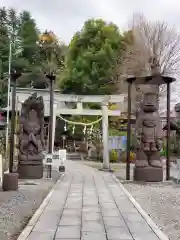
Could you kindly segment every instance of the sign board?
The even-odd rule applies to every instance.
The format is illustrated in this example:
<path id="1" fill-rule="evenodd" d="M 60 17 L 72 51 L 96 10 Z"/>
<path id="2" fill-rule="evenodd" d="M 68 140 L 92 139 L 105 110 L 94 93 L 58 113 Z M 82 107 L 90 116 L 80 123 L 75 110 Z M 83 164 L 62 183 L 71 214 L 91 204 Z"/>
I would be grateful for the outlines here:
<path id="1" fill-rule="evenodd" d="M 63 165 L 64 165 L 64 163 L 66 160 L 66 149 L 63 149 L 59 150 L 60 164 Z"/>
<path id="2" fill-rule="evenodd" d="M 55 151 L 53 152 L 52 161 L 52 165 L 56 167 L 59 167 L 61 165 L 60 160 L 60 158 L 59 151 Z"/>
<path id="3" fill-rule="evenodd" d="M 126 136 L 109 136 L 109 142 L 108 140 L 109 145 L 109 149 L 110 151 L 113 150 L 121 150 L 119 149 L 124 150 L 126 149 Z"/>
<path id="4" fill-rule="evenodd" d="M 64 165 L 64 161 L 66 160 L 66 150 L 64 149 L 60 149 L 62 150 L 54 151 L 53 154 L 45 154 L 44 165 L 51 165 L 57 167 Z"/>
<path id="5" fill-rule="evenodd" d="M 45 154 L 44 163 L 44 165 L 52 165 L 52 154 Z"/>

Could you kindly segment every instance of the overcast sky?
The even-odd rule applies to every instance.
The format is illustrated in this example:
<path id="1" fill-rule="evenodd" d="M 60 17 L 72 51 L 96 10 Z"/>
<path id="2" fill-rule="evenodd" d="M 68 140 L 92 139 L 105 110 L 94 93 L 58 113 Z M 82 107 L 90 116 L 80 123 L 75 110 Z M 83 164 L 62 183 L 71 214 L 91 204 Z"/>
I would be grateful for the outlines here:
<path id="1" fill-rule="evenodd" d="M 85 20 L 93 17 L 98 18 L 103 18 L 104 20 L 111 21 L 117 24 L 122 30 L 126 28 L 132 17 L 133 13 L 142 13 L 149 19 L 158 19 L 167 21 L 169 24 L 177 26 L 180 30 L 180 0 L 111 0 L 42 0 L 0 0 L 0 6 L 12 7 L 17 9 L 19 11 L 24 9 L 30 11 L 33 17 L 35 18 L 38 25 L 39 29 L 43 30 L 47 29 L 52 31 L 59 36 L 59 38 L 68 43 L 75 32 L 79 30 L 82 26 Z"/>

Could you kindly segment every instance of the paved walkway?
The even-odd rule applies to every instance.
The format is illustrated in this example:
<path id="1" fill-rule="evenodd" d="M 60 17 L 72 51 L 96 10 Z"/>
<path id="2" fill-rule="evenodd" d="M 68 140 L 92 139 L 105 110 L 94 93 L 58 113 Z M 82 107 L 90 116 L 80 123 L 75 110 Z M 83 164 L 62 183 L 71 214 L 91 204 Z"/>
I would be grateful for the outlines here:
<path id="1" fill-rule="evenodd" d="M 101 172 L 86 166 L 81 165 L 75 162 L 67 161 L 66 173 L 62 181 L 57 183 L 56 188 L 47 206 L 34 227 L 27 240 L 56 240 L 60 239 L 79 240 L 138 240 L 158 240 L 158 238 L 122 190 L 117 182 L 112 178 L 111 174 Z"/>

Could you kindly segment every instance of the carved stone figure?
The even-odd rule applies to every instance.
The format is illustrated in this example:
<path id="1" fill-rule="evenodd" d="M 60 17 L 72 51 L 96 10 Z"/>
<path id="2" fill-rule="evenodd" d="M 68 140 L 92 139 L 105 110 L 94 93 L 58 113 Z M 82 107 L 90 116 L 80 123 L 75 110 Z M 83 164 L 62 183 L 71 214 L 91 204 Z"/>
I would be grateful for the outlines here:
<path id="1" fill-rule="evenodd" d="M 37 94 L 34 94 L 28 98 L 22 105 L 20 120 L 19 143 L 19 149 L 18 166 L 19 178 L 25 178 L 29 179 L 42 178 L 43 176 L 43 160 L 44 138 L 44 103 L 42 97 L 37 97 Z"/>
<path id="2" fill-rule="evenodd" d="M 141 109 L 141 114 L 139 114 L 136 123 L 136 135 L 137 139 L 136 154 L 136 159 L 134 176 L 135 180 L 154 181 L 162 181 L 162 163 L 160 157 L 161 144 L 162 132 L 160 120 L 157 110 L 157 97 L 155 93 L 150 92 L 144 94 L 144 97 Z"/>

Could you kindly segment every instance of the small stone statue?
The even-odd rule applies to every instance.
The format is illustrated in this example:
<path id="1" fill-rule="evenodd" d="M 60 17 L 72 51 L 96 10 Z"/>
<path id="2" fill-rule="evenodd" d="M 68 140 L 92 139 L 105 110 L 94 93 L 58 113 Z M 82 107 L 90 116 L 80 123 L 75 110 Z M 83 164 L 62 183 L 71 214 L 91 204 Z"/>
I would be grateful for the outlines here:
<path id="1" fill-rule="evenodd" d="M 135 166 L 137 168 L 153 167 L 154 168 L 162 168 L 162 164 L 160 159 L 161 141 L 162 134 L 160 119 L 157 112 L 157 97 L 155 93 L 145 93 L 142 105 L 141 114 L 138 116 L 136 124 L 137 147 L 136 158 L 137 158 Z"/>
<path id="2" fill-rule="evenodd" d="M 42 178 L 43 172 L 43 160 L 44 138 L 44 105 L 43 98 L 38 96 L 34 94 L 28 98 L 22 105 L 20 120 L 19 144 L 19 165 L 18 167 L 20 178 Z"/>

